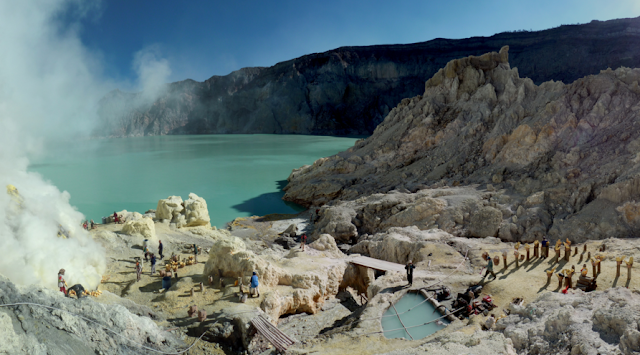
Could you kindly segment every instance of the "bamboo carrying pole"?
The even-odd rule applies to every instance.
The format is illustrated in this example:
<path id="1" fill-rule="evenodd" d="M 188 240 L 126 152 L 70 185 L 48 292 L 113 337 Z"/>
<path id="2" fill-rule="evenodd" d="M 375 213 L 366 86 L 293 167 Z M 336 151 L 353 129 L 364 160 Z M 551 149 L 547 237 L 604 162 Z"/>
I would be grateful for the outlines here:
<path id="1" fill-rule="evenodd" d="M 601 263 L 602 259 L 601 258 L 597 258 L 596 260 L 597 266 L 597 270 L 598 276 L 601 272 Z"/>
<path id="2" fill-rule="evenodd" d="M 555 268 L 554 268 L 550 270 L 548 270 L 546 271 L 547 275 L 547 284 L 551 283 L 550 282 L 550 280 L 555 270 Z"/>
<path id="3" fill-rule="evenodd" d="M 526 261 L 528 262 L 530 259 L 530 245 L 528 244 L 525 245 L 526 253 Z"/>
<path id="4" fill-rule="evenodd" d="M 559 286 L 557 287 L 561 288 L 563 283 L 564 276 L 559 273 L 557 274 L 556 274 L 558 278 Z"/>
<path id="5" fill-rule="evenodd" d="M 505 252 L 507 251 L 503 252 L 503 257 L 504 267 L 505 271 L 507 268 L 507 252 Z"/>
<path id="6" fill-rule="evenodd" d="M 519 251 L 517 250 L 514 251 L 515 261 L 515 267 L 518 268 L 519 266 Z"/>
<path id="7" fill-rule="evenodd" d="M 565 286 L 569 288 L 572 288 L 572 281 L 571 276 L 572 276 L 569 272 L 565 278 Z"/>
<path id="8" fill-rule="evenodd" d="M 534 255 L 533 254 L 534 258 L 539 258 L 539 242 L 540 241 L 536 240 L 534 242 L 534 247 L 533 251 Z"/>
<path id="9" fill-rule="evenodd" d="M 596 261 L 593 259 L 591 259 L 591 261 L 593 272 L 593 277 L 596 278 L 597 276 Z"/>
<path id="10" fill-rule="evenodd" d="M 570 245 L 566 244 L 565 245 L 565 253 L 564 257 L 565 261 L 569 261 L 570 256 L 571 253 L 571 249 Z"/>
<path id="11" fill-rule="evenodd" d="M 620 270 L 621 264 L 624 259 L 624 257 L 616 257 L 616 273 L 616 277 L 619 277 L 620 275 Z"/>
<path id="12" fill-rule="evenodd" d="M 633 257 L 630 257 L 628 262 L 626 262 L 626 263 L 628 270 L 627 280 L 630 281 L 631 277 L 631 270 L 633 263 Z"/>
<path id="13" fill-rule="evenodd" d="M 558 263 L 560 254 L 560 248 L 561 247 L 557 246 L 553 249 L 555 249 L 555 263 Z"/>

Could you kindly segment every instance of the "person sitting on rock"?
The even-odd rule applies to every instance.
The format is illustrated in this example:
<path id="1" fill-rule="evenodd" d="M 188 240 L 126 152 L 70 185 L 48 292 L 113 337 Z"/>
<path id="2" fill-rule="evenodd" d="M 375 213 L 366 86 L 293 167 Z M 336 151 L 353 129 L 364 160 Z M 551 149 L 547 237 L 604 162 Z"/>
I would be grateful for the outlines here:
<path id="1" fill-rule="evenodd" d="M 259 285 L 257 273 L 254 270 L 250 283 L 250 293 L 252 296 L 255 292 L 258 298 L 260 296 L 259 289 Z"/>
<path id="2" fill-rule="evenodd" d="M 491 314 L 487 319 L 485 322 L 484 327 L 485 325 L 486 330 L 491 330 L 494 325 L 496 321 L 495 319 L 495 315 L 493 314 Z"/>
<path id="3" fill-rule="evenodd" d="M 405 267 L 407 274 L 407 276 L 408 286 L 412 286 L 413 276 L 413 271 L 415 268 L 415 267 L 412 263 L 412 259 L 411 261 L 410 259 Z"/>

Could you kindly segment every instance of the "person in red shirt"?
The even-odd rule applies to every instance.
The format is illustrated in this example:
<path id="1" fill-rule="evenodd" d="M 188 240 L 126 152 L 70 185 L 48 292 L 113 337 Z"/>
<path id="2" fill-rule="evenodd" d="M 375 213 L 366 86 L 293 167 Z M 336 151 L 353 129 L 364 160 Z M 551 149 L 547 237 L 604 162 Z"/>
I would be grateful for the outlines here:
<path id="1" fill-rule="evenodd" d="M 67 284 L 64 277 L 65 271 L 65 269 L 60 269 L 59 273 L 58 274 L 58 286 L 63 294 L 67 295 L 67 293 L 66 288 Z"/>
<path id="2" fill-rule="evenodd" d="M 305 246 L 307 241 L 307 237 L 306 234 L 302 234 L 301 239 L 301 244 L 300 248 L 304 251 L 305 250 Z"/>

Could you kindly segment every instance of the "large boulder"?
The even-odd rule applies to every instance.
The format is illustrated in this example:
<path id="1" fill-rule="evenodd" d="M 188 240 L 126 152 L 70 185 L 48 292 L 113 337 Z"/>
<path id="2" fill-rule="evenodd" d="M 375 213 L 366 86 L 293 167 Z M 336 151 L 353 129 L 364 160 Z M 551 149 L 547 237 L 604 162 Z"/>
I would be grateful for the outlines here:
<path id="1" fill-rule="evenodd" d="M 471 216 L 471 222 L 469 226 L 469 232 L 471 236 L 480 237 L 495 237 L 497 234 L 502 222 L 502 212 L 495 208 L 487 206 L 481 208 Z"/>
<path id="2" fill-rule="evenodd" d="M 171 196 L 166 199 L 159 200 L 155 214 L 156 220 L 168 220 L 173 223 L 178 227 L 210 226 L 210 219 L 206 201 L 194 193 L 190 193 L 189 198 L 184 202 L 180 196 Z"/>
<path id="3" fill-rule="evenodd" d="M 188 199 L 184 203 L 184 213 L 186 221 L 186 226 L 190 227 L 197 226 L 210 226 L 210 219 L 206 202 L 203 198 L 198 196 L 194 193 L 190 193 Z"/>
<path id="4" fill-rule="evenodd" d="M 152 240 L 157 240 L 154 223 L 152 219 L 148 218 L 142 218 L 140 219 L 127 221 L 122 228 L 122 232 L 129 235 L 138 235 L 142 236 L 147 239 Z"/>
<path id="5" fill-rule="evenodd" d="M 347 242 L 353 238 L 357 237 L 358 233 L 356 226 L 353 224 L 353 220 L 356 216 L 356 213 L 353 209 L 341 207 L 331 207 L 323 209 L 321 216 L 321 218 L 316 226 L 316 233 L 313 235 L 330 234 L 337 240 Z"/>
<path id="6" fill-rule="evenodd" d="M 175 217 L 181 214 L 184 209 L 182 197 L 178 196 L 170 196 L 166 199 L 159 200 L 156 210 L 156 219 L 160 220 L 165 219 L 171 220 Z"/>

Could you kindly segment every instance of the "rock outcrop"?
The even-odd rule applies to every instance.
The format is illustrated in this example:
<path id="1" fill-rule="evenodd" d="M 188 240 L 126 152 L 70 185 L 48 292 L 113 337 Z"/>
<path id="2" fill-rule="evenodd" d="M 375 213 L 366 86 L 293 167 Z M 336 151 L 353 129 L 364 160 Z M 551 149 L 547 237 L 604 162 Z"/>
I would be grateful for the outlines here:
<path id="1" fill-rule="evenodd" d="M 217 239 L 212 247 L 203 274 L 208 275 L 237 278 L 242 277 L 247 279 L 243 283 L 248 284 L 248 276 L 256 272 L 259 278 L 260 285 L 274 290 L 267 293 L 260 307 L 273 319 L 277 319 L 284 314 L 305 312 L 313 314 L 319 311 L 325 299 L 336 295 L 344 274 L 347 264 L 331 236 L 325 235 L 307 247 L 311 249 L 317 247 L 318 251 L 307 256 L 302 251 L 292 250 L 288 258 L 283 259 L 279 256 L 270 256 L 266 254 L 259 256 L 247 248 L 244 242 L 238 237 L 224 236 Z"/>
<path id="2" fill-rule="evenodd" d="M 634 18 L 565 26 L 537 32 L 522 31 L 501 33 L 490 37 L 476 37 L 458 40 L 438 39 L 409 45 L 385 45 L 365 47 L 344 47 L 322 53 L 311 54 L 266 68 L 244 68 L 225 76 L 215 76 L 203 82 L 188 80 L 169 84 L 156 100 L 149 101 L 145 93 L 110 92 L 101 102 L 99 111 L 103 125 L 96 134 L 102 136 L 132 136 L 176 134 L 249 133 L 284 133 L 337 135 L 370 134 L 400 100 L 423 93 L 423 83 L 453 59 L 488 52 L 509 44 L 512 66 L 518 67 L 521 75 L 530 78 L 537 84 L 550 80 L 569 82 L 608 68 L 640 67 L 640 18 Z M 459 87 L 461 93 L 472 89 L 468 82 Z"/>
<path id="3" fill-rule="evenodd" d="M 424 94 L 403 101 L 390 112 L 371 137 L 359 141 L 349 150 L 293 171 L 283 199 L 308 206 L 325 204 L 318 225 L 323 232 L 344 239 L 397 226 L 417 225 L 420 229 L 439 228 L 458 236 L 497 236 L 508 241 L 530 241 L 543 235 L 580 242 L 585 240 L 628 236 L 636 230 L 634 201 L 640 197 L 640 158 L 640 130 L 635 127 L 640 115 L 640 69 L 621 68 L 582 78 L 569 85 L 552 81 L 536 86 L 532 80 L 520 77 L 516 68 L 510 68 L 507 46 L 501 52 L 453 60 L 426 82 Z M 342 217 L 322 220 L 333 212 Z"/>
<path id="4" fill-rule="evenodd" d="M 89 297 L 78 300 L 74 298 L 66 298 L 58 291 L 32 286 L 27 289 L 17 287 L 0 275 L 0 304 L 33 303 L 55 308 L 51 309 L 32 305 L 24 305 L 0 308 L 0 354 L 66 354 L 70 353 L 123 354 L 138 354 L 144 351 L 141 346 L 149 347 L 158 351 L 175 352 L 178 347 L 187 347 L 171 333 L 161 329 L 148 317 L 140 317 L 129 312 L 125 307 L 118 305 L 107 305 L 96 302 Z M 90 322 L 77 316 L 92 320 L 97 323 Z"/>
<path id="5" fill-rule="evenodd" d="M 512 340 L 514 346 L 519 353 L 536 354 L 562 353 L 581 354 L 623 354 L 628 355 L 640 353 L 640 293 L 619 287 L 605 291 L 585 293 L 579 290 L 569 294 L 546 293 L 525 307 L 511 305 L 511 315 L 497 322 L 496 329 Z"/>
<path id="6" fill-rule="evenodd" d="M 151 218 L 142 218 L 134 220 L 130 220 L 125 223 L 122 228 L 122 233 L 130 235 L 139 235 L 145 238 L 153 241 L 157 240 L 154 223 Z"/>
<path id="7" fill-rule="evenodd" d="M 210 226 L 210 219 L 207 204 L 205 200 L 194 193 L 190 193 L 188 199 L 184 201 L 180 196 L 170 196 L 166 199 L 159 200 L 155 214 L 156 220 L 168 220 L 179 228 L 183 227 Z"/>

